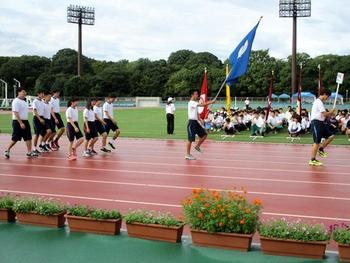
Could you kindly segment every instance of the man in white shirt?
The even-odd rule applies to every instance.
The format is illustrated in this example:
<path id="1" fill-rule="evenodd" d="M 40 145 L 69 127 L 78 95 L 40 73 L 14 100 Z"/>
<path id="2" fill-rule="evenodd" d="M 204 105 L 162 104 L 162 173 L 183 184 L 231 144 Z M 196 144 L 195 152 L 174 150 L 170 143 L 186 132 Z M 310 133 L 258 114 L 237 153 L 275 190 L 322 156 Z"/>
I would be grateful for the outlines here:
<path id="1" fill-rule="evenodd" d="M 120 130 L 115 119 L 114 118 L 113 108 L 113 104 L 116 98 L 116 96 L 111 94 L 109 95 L 108 95 L 107 99 L 103 106 L 103 117 L 105 124 L 106 122 L 105 129 L 108 136 L 109 133 L 111 129 L 114 133 L 111 141 L 109 141 L 109 146 L 113 149 L 115 149 L 114 141 L 117 139 L 120 134 Z"/>
<path id="2" fill-rule="evenodd" d="M 311 116 L 311 128 L 313 136 L 314 143 L 312 147 L 311 158 L 308 165 L 319 166 L 323 164 L 316 159 L 317 151 L 321 157 L 328 157 L 324 150 L 331 142 L 334 138 L 334 135 L 330 134 L 330 133 L 326 126 L 325 122 L 326 118 L 330 116 L 336 112 L 335 108 L 328 112 L 326 110 L 323 102 L 327 100 L 331 93 L 330 91 L 325 89 L 321 89 L 319 98 L 315 100 L 312 107 Z M 320 148 L 321 139 L 325 139 L 325 140 Z"/>
<path id="3" fill-rule="evenodd" d="M 52 109 L 51 116 L 52 114 L 52 121 L 55 125 L 52 126 L 53 130 L 52 129 L 53 134 L 52 138 L 50 138 L 52 142 L 51 146 L 58 148 L 60 147 L 58 142 L 61 137 L 65 131 L 65 127 L 62 118 L 60 114 L 60 98 L 59 100 L 60 94 L 60 90 L 56 89 L 52 91 L 52 96 L 50 102 Z M 54 126 L 56 126 L 58 130 L 57 134 L 55 128 Z"/>
<path id="4" fill-rule="evenodd" d="M 248 97 L 247 97 L 245 101 L 245 104 L 247 111 L 250 107 L 250 101 Z"/>
<path id="5" fill-rule="evenodd" d="M 44 112 L 45 105 L 43 100 L 44 98 L 44 91 L 42 90 L 38 90 L 37 95 L 33 102 L 33 119 L 34 133 L 33 144 L 34 150 L 33 150 L 36 154 L 40 153 L 38 147 L 37 149 L 38 142 L 39 140 L 39 147 L 42 152 L 48 152 L 49 150 L 44 144 L 43 139 L 46 134 L 46 129 L 45 125 Z"/>
<path id="6" fill-rule="evenodd" d="M 174 131 L 174 122 L 175 106 L 173 102 L 174 99 L 171 97 L 169 97 L 167 101 L 166 107 L 166 111 L 167 127 L 167 134 L 169 135 L 173 135 Z"/>
<path id="7" fill-rule="evenodd" d="M 13 146 L 19 141 L 24 140 L 27 148 L 27 152 L 26 156 L 29 158 L 33 157 L 37 157 L 38 155 L 32 152 L 32 139 L 31 128 L 28 119 L 28 105 L 25 100 L 26 92 L 24 88 L 17 88 L 17 98 L 14 99 L 12 103 L 12 123 L 13 131 L 11 141 L 7 148 L 3 153 L 4 158 L 9 159 L 10 157 L 10 151 Z"/>
<path id="8" fill-rule="evenodd" d="M 196 158 L 192 155 L 191 154 L 191 148 L 192 144 L 195 140 L 195 137 L 197 134 L 200 139 L 195 147 L 196 150 L 201 153 L 202 151 L 200 147 L 201 145 L 207 137 L 207 132 L 199 122 L 198 117 L 198 107 L 204 107 L 211 104 L 215 103 L 215 100 L 210 101 L 201 103 L 198 102 L 199 98 L 198 91 L 193 91 L 191 94 L 191 98 L 188 104 L 188 119 L 189 119 L 187 127 L 188 137 L 188 141 L 186 147 L 186 152 L 185 159 L 188 160 L 196 160 Z"/>

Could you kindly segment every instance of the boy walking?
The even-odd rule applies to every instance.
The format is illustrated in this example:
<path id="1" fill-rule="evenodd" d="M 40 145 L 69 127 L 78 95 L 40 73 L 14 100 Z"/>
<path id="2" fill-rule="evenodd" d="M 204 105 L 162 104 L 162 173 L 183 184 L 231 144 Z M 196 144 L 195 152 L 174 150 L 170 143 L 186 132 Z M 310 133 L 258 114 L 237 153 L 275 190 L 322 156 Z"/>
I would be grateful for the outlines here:
<path id="1" fill-rule="evenodd" d="M 120 131 L 116 121 L 114 118 L 113 109 L 113 103 L 115 100 L 115 95 L 108 95 L 107 100 L 104 104 L 103 107 L 103 119 L 106 124 L 105 129 L 108 136 L 109 133 L 111 129 L 113 131 L 113 135 L 112 140 L 110 140 L 108 144 L 112 149 L 116 149 L 114 143 L 114 142 L 118 137 L 120 135 Z"/>

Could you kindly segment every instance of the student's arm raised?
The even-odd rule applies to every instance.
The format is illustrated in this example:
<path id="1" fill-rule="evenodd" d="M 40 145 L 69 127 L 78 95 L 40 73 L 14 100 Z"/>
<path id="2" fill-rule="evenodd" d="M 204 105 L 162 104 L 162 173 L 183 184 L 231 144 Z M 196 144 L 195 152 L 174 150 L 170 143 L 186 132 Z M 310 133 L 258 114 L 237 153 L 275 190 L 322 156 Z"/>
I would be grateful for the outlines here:
<path id="1" fill-rule="evenodd" d="M 210 101 L 199 103 L 198 103 L 197 107 L 204 107 L 215 103 L 216 101 L 216 99 Z"/>

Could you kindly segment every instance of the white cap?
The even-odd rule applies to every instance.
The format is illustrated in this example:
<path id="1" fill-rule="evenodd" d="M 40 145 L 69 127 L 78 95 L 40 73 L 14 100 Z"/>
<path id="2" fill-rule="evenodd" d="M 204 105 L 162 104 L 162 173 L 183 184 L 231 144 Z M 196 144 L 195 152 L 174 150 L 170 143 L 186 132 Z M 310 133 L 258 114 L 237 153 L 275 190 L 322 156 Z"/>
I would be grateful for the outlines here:
<path id="1" fill-rule="evenodd" d="M 173 99 L 172 97 L 171 97 L 169 97 L 167 101 L 169 102 L 174 100 Z"/>

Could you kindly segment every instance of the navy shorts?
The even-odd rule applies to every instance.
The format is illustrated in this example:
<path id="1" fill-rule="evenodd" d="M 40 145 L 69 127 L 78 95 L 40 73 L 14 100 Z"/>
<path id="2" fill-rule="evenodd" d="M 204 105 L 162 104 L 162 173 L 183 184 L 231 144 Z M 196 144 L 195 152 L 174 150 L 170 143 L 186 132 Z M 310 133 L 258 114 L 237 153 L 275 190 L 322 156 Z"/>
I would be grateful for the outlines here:
<path id="1" fill-rule="evenodd" d="M 327 127 L 325 122 L 317 120 L 312 120 L 311 123 L 311 128 L 313 136 L 313 140 L 315 144 L 320 144 L 322 139 L 327 139 L 332 135 Z"/>
<path id="2" fill-rule="evenodd" d="M 45 121 L 45 129 L 48 130 L 48 129 L 52 130 L 52 124 L 51 119 L 44 119 Z"/>
<path id="3" fill-rule="evenodd" d="M 197 120 L 189 120 L 187 127 L 188 137 L 188 141 L 193 142 L 195 141 L 195 136 L 197 135 L 201 138 L 208 134 L 207 133 L 205 129 L 199 124 Z"/>
<path id="4" fill-rule="evenodd" d="M 71 124 L 71 123 L 68 122 L 67 125 L 67 136 L 69 141 L 72 142 L 73 142 L 75 138 L 77 140 L 83 137 L 83 135 L 79 127 L 79 126 L 78 122 L 74 122 L 75 125 L 79 130 L 77 133 L 74 128 Z"/>
<path id="5" fill-rule="evenodd" d="M 101 135 L 106 132 L 104 125 L 99 121 L 97 120 L 95 120 L 95 126 L 98 133 L 99 134 Z"/>
<path id="6" fill-rule="evenodd" d="M 23 139 L 25 141 L 31 140 L 32 139 L 31 128 L 28 120 L 22 120 L 23 124 L 25 125 L 25 129 L 22 129 L 18 121 L 17 120 L 13 120 L 12 123 L 13 130 L 12 137 L 12 141 L 16 141 L 15 142 L 20 141 Z"/>
<path id="7" fill-rule="evenodd" d="M 110 130 L 114 131 L 113 132 L 117 130 L 118 129 L 120 128 L 109 119 L 104 119 L 105 123 L 106 123 L 105 128 L 106 133 L 109 134 Z"/>
<path id="8" fill-rule="evenodd" d="M 93 122 L 88 122 L 88 126 L 90 131 L 88 134 L 86 131 L 86 129 L 84 129 L 85 135 L 86 140 L 94 139 L 94 138 L 98 137 L 98 135 L 96 127 L 94 120 Z"/>
<path id="9" fill-rule="evenodd" d="M 50 120 L 50 128 L 52 132 L 52 133 L 56 133 L 56 125 L 55 120 L 56 119 L 52 118 Z"/>
<path id="10" fill-rule="evenodd" d="M 62 119 L 60 113 L 54 113 L 56 118 L 57 118 L 58 122 L 56 125 L 55 120 L 54 118 L 53 121 L 57 127 L 59 129 L 64 128 L 64 124 Z"/>
<path id="11" fill-rule="evenodd" d="M 33 117 L 34 132 L 38 137 L 38 135 L 45 136 L 46 132 L 46 123 L 42 124 L 36 116 Z M 40 118 L 44 119 L 43 117 Z"/>

